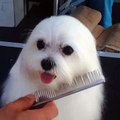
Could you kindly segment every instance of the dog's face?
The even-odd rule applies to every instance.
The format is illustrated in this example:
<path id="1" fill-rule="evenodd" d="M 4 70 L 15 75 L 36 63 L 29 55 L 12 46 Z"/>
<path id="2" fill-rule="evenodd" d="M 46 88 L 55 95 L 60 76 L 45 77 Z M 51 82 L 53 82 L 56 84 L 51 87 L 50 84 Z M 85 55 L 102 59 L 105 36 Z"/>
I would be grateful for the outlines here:
<path id="1" fill-rule="evenodd" d="M 94 40 L 92 36 L 85 26 L 82 25 L 79 21 L 74 18 L 67 16 L 61 16 L 57 17 L 52 17 L 44 20 L 37 25 L 30 36 L 26 45 L 21 54 L 22 58 L 22 66 L 25 70 L 32 81 L 37 81 L 40 86 L 43 87 L 47 87 L 51 88 L 56 89 L 58 88 L 60 84 L 69 83 L 67 84 L 72 84 L 73 80 L 75 76 L 84 74 L 86 72 L 90 70 L 88 69 L 94 69 L 94 67 L 93 63 L 96 64 L 96 53 Z"/>

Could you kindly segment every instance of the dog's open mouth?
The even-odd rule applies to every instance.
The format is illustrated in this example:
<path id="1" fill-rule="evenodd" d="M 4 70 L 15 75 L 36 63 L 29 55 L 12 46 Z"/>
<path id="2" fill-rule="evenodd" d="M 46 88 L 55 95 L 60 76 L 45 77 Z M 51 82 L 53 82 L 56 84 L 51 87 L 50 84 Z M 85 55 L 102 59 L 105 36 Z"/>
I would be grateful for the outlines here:
<path id="1" fill-rule="evenodd" d="M 46 84 L 50 84 L 56 77 L 56 75 L 48 73 L 49 72 L 43 72 L 40 77 L 41 77 L 41 81 Z"/>

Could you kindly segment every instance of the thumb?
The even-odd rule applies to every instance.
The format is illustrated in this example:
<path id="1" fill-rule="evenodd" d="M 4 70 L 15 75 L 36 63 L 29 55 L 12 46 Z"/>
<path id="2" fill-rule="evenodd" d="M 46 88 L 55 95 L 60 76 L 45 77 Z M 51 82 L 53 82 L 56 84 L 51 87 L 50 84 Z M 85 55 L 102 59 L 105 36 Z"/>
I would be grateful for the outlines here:
<path id="1" fill-rule="evenodd" d="M 10 105 L 12 108 L 13 109 L 19 111 L 23 111 L 29 109 L 33 104 L 35 102 L 35 98 L 33 94 L 29 94 L 31 95 L 28 95 L 24 97 L 20 98 L 14 102 L 10 103 Z"/>

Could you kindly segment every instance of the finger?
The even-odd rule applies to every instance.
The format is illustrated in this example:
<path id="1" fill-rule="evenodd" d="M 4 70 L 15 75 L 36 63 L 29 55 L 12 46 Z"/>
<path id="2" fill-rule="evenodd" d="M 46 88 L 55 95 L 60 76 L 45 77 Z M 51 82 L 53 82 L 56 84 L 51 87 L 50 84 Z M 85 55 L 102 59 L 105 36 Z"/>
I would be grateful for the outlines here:
<path id="1" fill-rule="evenodd" d="M 58 110 L 54 102 L 51 102 L 47 104 L 42 108 L 35 111 L 38 111 L 39 115 L 38 113 L 40 119 L 42 116 L 42 118 L 51 119 L 55 118 L 58 114 Z"/>
<path id="2" fill-rule="evenodd" d="M 17 111 L 21 111 L 29 109 L 33 104 L 35 102 L 35 98 L 34 95 L 30 94 L 31 95 L 28 95 L 24 97 L 20 98 L 14 102 L 13 102 L 9 104 L 8 103 L 8 108 L 9 106 L 12 110 L 13 109 Z"/>

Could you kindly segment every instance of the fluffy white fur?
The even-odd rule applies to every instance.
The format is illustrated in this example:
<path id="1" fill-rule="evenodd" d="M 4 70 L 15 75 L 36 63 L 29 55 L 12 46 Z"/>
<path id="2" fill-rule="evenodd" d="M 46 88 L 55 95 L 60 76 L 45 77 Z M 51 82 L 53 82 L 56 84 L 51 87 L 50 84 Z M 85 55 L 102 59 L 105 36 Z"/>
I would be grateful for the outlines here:
<path id="1" fill-rule="evenodd" d="M 1 100 L 3 105 L 15 100 L 20 97 L 42 88 L 55 89 L 59 88 L 59 85 L 65 82 L 72 84 L 72 81 L 75 76 L 83 74 L 96 69 L 101 69 L 97 55 L 94 38 L 89 31 L 81 22 L 74 18 L 69 16 L 53 16 L 42 21 L 37 25 L 31 34 L 28 40 L 26 45 L 19 56 L 17 61 L 12 68 L 10 72 L 10 76 L 5 83 Z M 59 111 L 59 116 L 55 119 L 60 120 L 100 120 L 101 116 L 101 111 L 103 99 L 103 85 L 99 85 L 94 87 L 61 99 L 55 101 Z M 41 61 L 46 57 L 51 57 L 57 65 L 53 69 L 48 72 L 56 75 L 55 80 L 49 84 L 44 84 L 40 79 L 41 72 L 45 72 L 41 66 Z M 62 52 L 62 48 L 67 45 L 72 47 L 74 51 L 70 56 L 66 55 Z M 36 44 L 39 39 L 43 39 L 46 44 L 45 48 L 39 51 Z"/>

